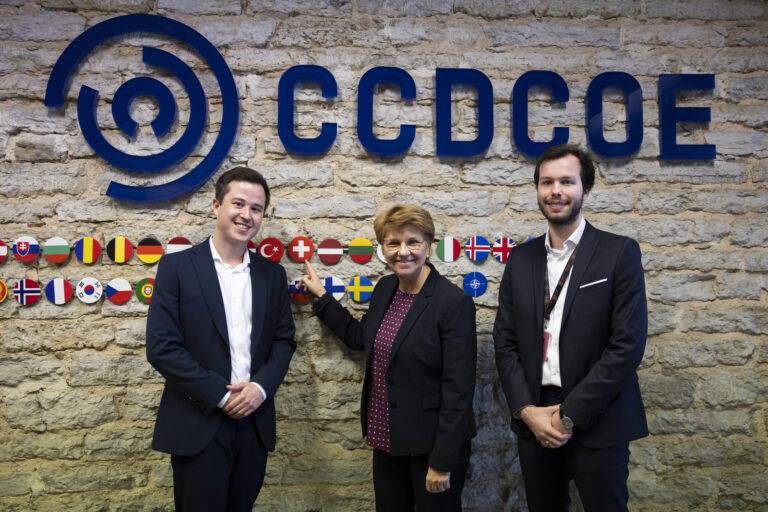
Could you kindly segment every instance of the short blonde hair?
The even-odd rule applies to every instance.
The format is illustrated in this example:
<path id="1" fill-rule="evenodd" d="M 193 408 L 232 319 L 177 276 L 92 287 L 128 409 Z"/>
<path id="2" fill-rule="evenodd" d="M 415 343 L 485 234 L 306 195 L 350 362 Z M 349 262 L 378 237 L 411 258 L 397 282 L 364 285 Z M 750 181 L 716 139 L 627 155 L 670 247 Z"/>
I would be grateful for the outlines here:
<path id="1" fill-rule="evenodd" d="M 412 226 L 422 232 L 427 242 L 431 245 L 434 239 L 435 229 L 433 221 L 429 212 L 423 208 L 412 205 L 397 204 L 377 216 L 374 222 L 374 229 L 378 243 L 382 244 L 385 236 L 388 232 L 394 229 L 399 229 L 405 226 Z"/>

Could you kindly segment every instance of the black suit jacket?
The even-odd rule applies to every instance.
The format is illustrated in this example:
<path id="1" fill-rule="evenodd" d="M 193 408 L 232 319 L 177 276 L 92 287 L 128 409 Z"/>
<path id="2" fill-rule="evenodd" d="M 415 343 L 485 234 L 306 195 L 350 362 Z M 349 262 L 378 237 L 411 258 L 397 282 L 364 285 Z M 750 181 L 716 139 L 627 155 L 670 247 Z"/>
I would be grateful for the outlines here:
<path id="1" fill-rule="evenodd" d="M 560 358 L 562 387 L 564 398 L 561 408 L 575 423 L 574 438 L 591 447 L 604 447 L 630 441 L 648 435 L 645 413 L 636 372 L 644 353 L 647 331 L 647 311 L 643 270 L 639 246 L 634 240 L 599 230 L 587 224 L 579 245 L 566 296 L 559 299 L 565 300 L 560 339 Z M 514 412 L 526 405 L 538 405 L 541 388 L 543 353 L 544 276 L 546 264 L 545 236 L 542 236 L 511 250 L 499 290 L 499 307 L 493 331 L 498 372 L 510 410 Z M 520 436 L 531 436 L 530 431 L 522 420 L 512 418 L 512 429 Z"/>
<path id="2" fill-rule="evenodd" d="M 208 240 L 185 251 L 166 255 L 160 260 L 147 320 L 146 347 L 148 360 L 166 379 L 155 427 L 152 449 L 179 455 L 193 455 L 200 452 L 210 442 L 225 416 L 216 406 L 225 394 L 231 377 L 230 353 L 224 304 Z M 255 254 L 250 254 L 250 267 L 252 294 L 251 380 L 264 388 L 269 398 L 250 416 L 259 437 L 269 451 L 274 450 L 276 440 L 274 396 L 285 375 L 295 347 L 293 321 L 288 300 L 286 274 L 281 266 Z"/>
<path id="3" fill-rule="evenodd" d="M 387 379 L 390 404 L 390 430 L 391 452 L 392 456 L 429 454 L 429 466 L 442 471 L 455 471 L 464 464 L 460 454 L 461 445 L 476 434 L 472 407 L 476 372 L 476 341 L 475 308 L 472 298 L 441 275 L 433 268 L 402 324 L 393 344 Z M 366 434 L 369 388 L 371 380 L 371 361 L 374 338 L 398 285 L 397 276 L 390 275 L 381 279 L 375 287 L 367 313 L 359 322 L 327 293 L 314 305 L 318 316 L 349 348 L 366 351 L 366 371 L 361 400 L 362 435 Z"/>

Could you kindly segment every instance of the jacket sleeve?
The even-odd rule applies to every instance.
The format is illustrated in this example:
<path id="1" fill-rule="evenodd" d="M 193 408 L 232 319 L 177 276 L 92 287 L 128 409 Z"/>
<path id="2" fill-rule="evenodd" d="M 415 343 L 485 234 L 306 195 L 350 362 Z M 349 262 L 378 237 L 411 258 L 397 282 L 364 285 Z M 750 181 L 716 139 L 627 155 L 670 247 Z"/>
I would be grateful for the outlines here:
<path id="1" fill-rule="evenodd" d="M 520 354 L 520 339 L 518 335 L 517 323 L 522 320 L 516 317 L 520 310 L 520 305 L 515 304 L 514 294 L 515 281 L 513 275 L 513 270 L 516 264 L 511 253 L 510 258 L 506 265 L 500 286 L 498 300 L 499 304 L 493 330 L 493 336 L 497 369 L 509 409 L 513 416 L 511 421 L 516 422 L 521 429 L 527 429 L 523 421 L 514 416 L 515 412 L 527 405 L 535 405 L 536 402 L 530 391 L 526 378 Z"/>
<path id="2" fill-rule="evenodd" d="M 160 260 L 155 280 L 152 298 L 148 313 L 146 332 L 146 352 L 149 363 L 166 379 L 167 385 L 175 389 L 197 405 L 201 407 L 206 414 L 210 414 L 227 391 L 228 380 L 216 372 L 202 367 L 187 349 L 180 319 L 180 283 L 177 266 L 171 264 L 171 258 L 165 257 Z"/>
<path id="3" fill-rule="evenodd" d="M 434 447 L 429 457 L 429 466 L 440 471 L 449 471 L 462 463 L 460 455 L 462 443 L 473 434 L 474 424 L 473 401 L 476 376 L 477 345 L 476 330 L 476 313 L 474 301 L 468 294 L 461 293 L 460 298 L 441 315 L 439 332 L 442 352 L 441 404 Z"/>
<path id="4" fill-rule="evenodd" d="M 636 241 L 627 238 L 622 246 L 615 268 L 610 321 L 610 335 L 608 343 L 600 358 L 583 379 L 566 396 L 561 407 L 579 428 L 586 429 L 597 419 L 615 397 L 635 375 L 644 353 L 647 333 L 647 306 L 644 279 L 640 249 Z"/>
<path id="5" fill-rule="evenodd" d="M 286 274 L 284 268 L 280 267 L 273 281 L 270 308 L 270 314 L 277 320 L 272 340 L 262 340 L 262 343 L 269 343 L 270 350 L 266 360 L 253 373 L 252 381 L 264 387 L 268 397 L 273 397 L 288 371 L 289 364 L 296 347 L 295 338 L 295 328 L 290 307 Z"/>
<path id="6" fill-rule="evenodd" d="M 355 318 L 339 302 L 334 299 L 330 293 L 326 293 L 318 299 L 313 308 L 319 319 L 342 341 L 350 348 L 356 350 L 363 350 L 365 347 L 363 336 L 363 328 L 368 314 L 365 314 L 360 321 Z"/>

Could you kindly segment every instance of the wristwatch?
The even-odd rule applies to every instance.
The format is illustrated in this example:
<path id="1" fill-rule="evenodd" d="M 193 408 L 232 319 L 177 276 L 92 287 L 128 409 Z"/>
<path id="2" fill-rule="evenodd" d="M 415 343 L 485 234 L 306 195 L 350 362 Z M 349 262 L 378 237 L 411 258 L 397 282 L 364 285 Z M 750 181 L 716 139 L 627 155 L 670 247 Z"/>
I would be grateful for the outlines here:
<path id="1" fill-rule="evenodd" d="M 574 423 L 572 419 L 564 414 L 561 409 L 560 414 L 560 418 L 564 428 L 568 431 L 572 431 L 574 427 Z"/>

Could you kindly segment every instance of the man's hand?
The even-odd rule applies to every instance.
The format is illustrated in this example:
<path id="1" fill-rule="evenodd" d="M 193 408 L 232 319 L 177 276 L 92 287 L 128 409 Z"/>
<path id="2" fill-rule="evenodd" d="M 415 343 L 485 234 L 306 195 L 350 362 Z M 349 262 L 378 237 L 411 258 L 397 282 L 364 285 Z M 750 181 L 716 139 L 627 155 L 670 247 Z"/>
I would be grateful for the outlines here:
<path id="1" fill-rule="evenodd" d="M 552 425 L 555 429 L 564 434 L 572 435 L 572 430 L 567 430 L 564 426 L 561 419 L 559 409 L 553 413 L 551 420 Z"/>
<path id="2" fill-rule="evenodd" d="M 562 446 L 570 439 L 572 434 L 565 431 L 559 418 L 559 404 L 546 407 L 537 407 L 533 406 L 525 407 L 519 414 L 534 435 L 537 441 L 543 446 L 547 448 L 558 448 Z M 560 426 L 560 430 L 554 426 L 555 416 Z"/>
<path id="3" fill-rule="evenodd" d="M 450 488 L 450 472 L 445 472 L 436 470 L 431 467 L 428 467 L 428 471 L 426 477 L 426 490 L 431 493 L 437 493 L 445 491 Z"/>
<path id="4" fill-rule="evenodd" d="M 264 402 L 264 398 L 261 392 L 257 386 L 250 382 L 240 382 L 226 387 L 231 393 L 227 401 L 222 409 L 225 414 L 234 419 L 240 419 L 249 415 L 259 407 Z"/>

